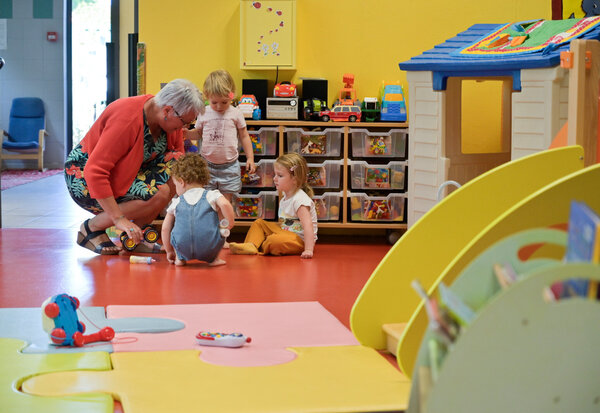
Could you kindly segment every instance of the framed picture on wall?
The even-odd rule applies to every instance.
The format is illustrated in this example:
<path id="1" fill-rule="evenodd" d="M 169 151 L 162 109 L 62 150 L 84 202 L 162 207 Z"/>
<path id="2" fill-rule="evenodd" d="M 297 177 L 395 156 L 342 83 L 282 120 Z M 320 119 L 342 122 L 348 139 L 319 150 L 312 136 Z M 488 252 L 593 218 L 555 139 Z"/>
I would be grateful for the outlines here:
<path id="1" fill-rule="evenodd" d="M 240 64 L 242 69 L 270 69 L 278 67 L 280 69 L 295 69 L 296 37 L 296 0 L 268 0 L 262 1 L 240 0 Z"/>

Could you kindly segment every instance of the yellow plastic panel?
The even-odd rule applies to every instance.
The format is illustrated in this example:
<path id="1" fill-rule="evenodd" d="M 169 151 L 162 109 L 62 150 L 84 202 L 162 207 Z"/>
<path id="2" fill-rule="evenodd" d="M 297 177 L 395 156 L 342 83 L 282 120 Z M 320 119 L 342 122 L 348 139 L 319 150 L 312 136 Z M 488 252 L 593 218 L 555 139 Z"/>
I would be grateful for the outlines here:
<path id="1" fill-rule="evenodd" d="M 271 69 L 277 67 L 281 69 L 295 69 L 296 39 L 296 0 L 268 0 L 262 1 L 240 0 L 240 59 L 241 69 Z"/>
<path id="2" fill-rule="evenodd" d="M 555 181 L 527 197 L 499 216 L 469 242 L 464 248 L 448 265 L 430 287 L 429 292 L 432 293 L 441 280 L 449 286 L 473 259 L 499 240 L 516 232 L 532 228 L 552 226 L 567 223 L 571 200 L 585 201 L 593 210 L 600 210 L 600 192 L 597 188 L 600 177 L 600 163 L 571 174 Z M 397 354 L 397 358 L 402 369 L 407 375 L 412 375 L 418 349 L 427 327 L 427 316 L 421 302 L 400 339 Z"/>
<path id="3" fill-rule="evenodd" d="M 113 394 L 121 403 L 126 413 L 202 412 L 279 412 L 338 412 L 371 411 L 401 411 L 407 408 L 411 381 L 373 349 L 360 346 L 335 346 L 331 347 L 289 348 L 299 356 L 293 362 L 263 367 L 234 367 L 209 364 L 200 360 L 198 351 L 191 350 L 152 352 L 112 353 L 114 370 L 98 372 L 78 371 L 37 376 L 23 383 L 23 390 L 31 394 L 50 396 L 96 392 Z M 244 349 L 231 349 L 238 352 Z"/>
<path id="4" fill-rule="evenodd" d="M 449 195 L 427 213 L 410 228 L 391 249 L 374 271 L 354 304 L 350 318 L 351 328 L 360 343 L 378 349 L 385 349 L 386 340 L 382 324 L 406 322 L 415 311 L 420 301 L 416 293 L 410 286 L 412 279 L 419 279 L 425 289 L 429 289 L 447 266 L 465 246 L 491 222 L 522 199 L 553 181 L 583 168 L 583 151 L 581 147 L 571 146 L 542 152 L 504 164 L 474 179 Z"/>

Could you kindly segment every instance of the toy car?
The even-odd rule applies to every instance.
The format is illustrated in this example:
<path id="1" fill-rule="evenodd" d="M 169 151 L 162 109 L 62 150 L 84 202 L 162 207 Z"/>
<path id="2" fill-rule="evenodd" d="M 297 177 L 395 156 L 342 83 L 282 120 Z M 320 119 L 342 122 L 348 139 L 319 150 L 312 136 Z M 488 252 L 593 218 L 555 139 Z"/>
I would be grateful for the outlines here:
<path id="1" fill-rule="evenodd" d="M 328 111 L 329 109 L 327 106 L 326 101 L 316 98 L 312 98 L 308 99 L 303 99 L 303 118 L 307 121 L 312 120 L 316 120 L 321 119 L 320 113 L 323 111 Z"/>
<path id="2" fill-rule="evenodd" d="M 252 118 L 255 110 L 259 110 L 259 106 L 257 101 L 254 95 L 242 95 L 239 101 L 237 106 L 242 112 L 245 118 Z"/>
<path id="3" fill-rule="evenodd" d="M 50 336 L 51 341 L 55 344 L 65 346 L 75 346 L 80 347 L 85 344 L 100 341 L 110 341 L 114 336 L 114 330 L 108 326 L 95 333 L 87 335 L 82 335 L 85 331 L 85 325 L 79 321 L 77 314 L 77 310 L 80 304 L 78 298 L 65 294 L 60 294 L 49 298 L 42 304 L 42 324 L 43 328 Z"/>
<path id="4" fill-rule="evenodd" d="M 361 107 L 354 105 L 337 105 L 330 110 L 320 111 L 321 120 L 326 121 L 332 120 L 333 121 L 343 121 L 356 122 L 361 120 Z"/>
<path id="5" fill-rule="evenodd" d="M 385 85 L 383 88 L 382 95 L 381 112 L 380 119 L 383 121 L 394 121 L 405 122 L 407 119 L 406 106 L 403 89 L 401 85 Z"/>
<path id="6" fill-rule="evenodd" d="M 142 228 L 143 236 L 144 240 L 150 243 L 154 243 L 158 240 L 159 236 L 158 231 L 150 225 L 147 225 Z M 133 239 L 128 236 L 126 232 L 122 232 L 120 236 L 120 240 L 124 248 L 128 251 L 133 251 L 137 245 Z"/>
<path id="7" fill-rule="evenodd" d="M 292 83 L 287 81 L 283 81 L 275 85 L 274 90 L 274 96 L 277 97 L 292 97 L 296 96 L 296 85 Z"/>

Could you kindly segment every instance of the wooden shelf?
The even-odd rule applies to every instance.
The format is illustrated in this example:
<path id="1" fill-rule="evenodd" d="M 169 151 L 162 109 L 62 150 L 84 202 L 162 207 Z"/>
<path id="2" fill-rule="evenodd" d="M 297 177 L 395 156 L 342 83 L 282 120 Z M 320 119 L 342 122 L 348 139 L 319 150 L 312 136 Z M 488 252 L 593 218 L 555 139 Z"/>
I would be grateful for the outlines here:
<path id="1" fill-rule="evenodd" d="M 350 221 L 349 214 L 348 195 L 351 191 L 349 165 L 350 156 L 349 152 L 350 134 L 350 129 L 365 129 L 380 132 L 386 129 L 408 129 L 408 122 L 331 122 L 288 120 L 247 120 L 247 125 L 254 127 L 278 127 L 278 155 L 284 154 L 286 150 L 285 131 L 287 127 L 302 127 L 311 129 L 322 128 L 342 128 L 342 151 L 339 157 L 334 157 L 343 161 L 343 167 L 340 178 L 340 189 L 334 189 L 330 191 L 342 191 L 342 196 L 340 203 L 340 221 L 333 222 L 319 221 L 318 226 L 322 228 L 367 229 L 381 229 L 395 231 L 403 231 L 407 229 L 407 224 L 402 222 L 385 221 L 377 222 L 372 221 L 366 222 Z M 236 225 L 249 226 L 252 221 L 236 221 Z M 354 192 L 369 192 L 370 190 L 362 189 Z M 372 158 L 372 163 L 376 163 L 378 158 Z M 406 207 L 404 213 L 406 219 Z M 254 160 L 258 161 L 261 157 Z M 307 158 L 308 163 L 311 160 Z"/>

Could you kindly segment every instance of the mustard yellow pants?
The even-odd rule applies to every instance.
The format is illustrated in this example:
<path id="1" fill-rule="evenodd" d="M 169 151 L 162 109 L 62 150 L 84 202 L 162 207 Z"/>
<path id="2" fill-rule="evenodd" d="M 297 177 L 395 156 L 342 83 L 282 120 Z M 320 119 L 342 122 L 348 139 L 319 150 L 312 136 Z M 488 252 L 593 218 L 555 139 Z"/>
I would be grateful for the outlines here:
<path id="1" fill-rule="evenodd" d="M 301 237 L 293 232 L 287 231 L 282 229 L 277 222 L 271 222 L 261 219 L 257 219 L 252 223 L 248 232 L 245 238 L 245 243 L 250 243 L 254 244 L 261 254 L 280 255 L 300 255 L 304 250 L 304 243 Z"/>

